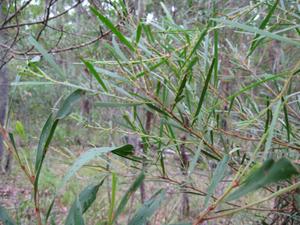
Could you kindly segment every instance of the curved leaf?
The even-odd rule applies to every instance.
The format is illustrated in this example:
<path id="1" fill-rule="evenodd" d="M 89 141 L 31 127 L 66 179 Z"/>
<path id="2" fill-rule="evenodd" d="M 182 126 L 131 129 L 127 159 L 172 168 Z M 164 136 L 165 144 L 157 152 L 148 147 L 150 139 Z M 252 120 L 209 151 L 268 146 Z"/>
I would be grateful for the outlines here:
<path id="1" fill-rule="evenodd" d="M 151 199 L 145 202 L 140 209 L 137 210 L 137 211 L 131 220 L 128 224 L 129 225 L 142 225 L 146 224 L 148 220 L 160 206 L 163 200 L 165 195 L 165 191 L 161 189 L 152 196 Z"/>
<path id="2" fill-rule="evenodd" d="M 104 179 L 98 184 L 94 185 L 90 185 L 85 188 L 80 194 L 79 197 L 79 201 L 81 205 L 82 211 L 82 213 L 85 213 L 87 210 L 92 204 L 96 198 L 96 196 L 100 186 L 103 184 L 104 180 Z"/>
<path id="3" fill-rule="evenodd" d="M 261 23 L 259 27 L 259 29 L 265 29 L 269 21 L 277 6 L 279 2 L 279 0 L 276 0 L 272 7 L 270 9 L 268 13 Z M 248 58 L 253 52 L 258 45 L 259 42 L 258 39 L 260 35 L 258 34 L 257 33 L 253 40 L 251 44 L 251 46 L 248 54 L 247 55 Z"/>
<path id="4" fill-rule="evenodd" d="M 84 221 L 82 214 L 82 208 L 80 202 L 78 198 L 76 198 L 70 209 L 66 220 L 65 225 L 83 225 L 85 224 Z"/>
<path id="5" fill-rule="evenodd" d="M 65 100 L 62 105 L 59 109 L 56 115 L 54 115 L 51 113 L 46 122 L 42 130 L 39 141 L 37 149 L 35 164 L 35 179 L 34 183 L 35 197 L 36 197 L 38 186 L 39 177 L 42 166 L 43 161 L 45 157 L 46 153 L 54 134 L 56 128 L 58 124 L 59 120 L 64 118 L 70 114 L 74 104 L 76 103 L 84 92 L 83 90 L 79 89 L 69 95 Z"/>
<path id="6" fill-rule="evenodd" d="M 205 199 L 205 207 L 207 207 L 209 200 L 214 193 L 218 185 L 224 177 L 226 174 L 227 169 L 228 165 L 229 157 L 228 155 L 225 155 L 223 159 L 219 162 L 213 174 L 212 181 L 211 179 L 211 183 L 209 186 L 207 191 L 207 195 Z"/>
<path id="7" fill-rule="evenodd" d="M 54 68 L 57 73 L 63 76 L 64 76 L 64 74 L 62 70 L 58 65 L 50 54 L 44 49 L 42 45 L 31 36 L 29 36 L 28 40 L 30 44 L 31 44 L 42 54 L 46 61 L 50 64 L 52 68 Z"/>
<path id="8" fill-rule="evenodd" d="M 104 90 L 107 92 L 108 90 L 105 84 L 94 67 L 91 63 L 82 59 L 81 59 L 82 61 L 85 65 L 89 71 L 95 78 Z"/>
<path id="9" fill-rule="evenodd" d="M 92 7 L 91 8 L 91 12 L 92 10 L 93 14 L 97 16 L 101 22 L 107 26 L 119 39 L 122 43 L 126 45 L 130 50 L 134 51 L 134 47 L 132 45 L 127 39 L 116 27 L 109 19 L 101 14 L 96 8 Z"/>
<path id="10" fill-rule="evenodd" d="M 119 151 L 128 151 L 133 149 L 133 146 L 131 145 L 123 145 L 125 146 L 117 147 L 109 147 L 93 148 L 91 149 L 79 156 L 72 166 L 69 169 L 62 181 L 60 187 L 63 187 L 67 182 L 82 166 L 86 164 L 90 161 L 103 154 L 114 151 L 114 150 Z"/>
<path id="11" fill-rule="evenodd" d="M 69 115 L 71 112 L 74 104 L 78 102 L 80 98 L 85 92 L 84 90 L 78 89 L 75 91 L 70 95 L 66 98 L 62 105 L 59 109 L 56 115 L 56 119 L 62 119 Z"/>
<path id="12" fill-rule="evenodd" d="M 193 125 L 196 121 L 202 107 L 204 100 L 205 96 L 207 92 L 208 87 L 212 74 L 215 62 L 216 61 L 215 58 L 212 61 L 212 62 L 207 75 L 203 89 L 201 93 L 201 94 L 197 107 L 192 124 Z"/>
<path id="13" fill-rule="evenodd" d="M 237 199 L 264 186 L 280 181 L 288 179 L 295 175 L 299 175 L 300 174 L 296 167 L 286 158 L 282 158 L 276 162 L 272 159 L 265 161 L 261 167 L 256 170 L 251 174 L 247 177 L 243 185 L 237 190 L 232 193 L 226 200 L 229 201 Z"/>
<path id="14" fill-rule="evenodd" d="M 89 185 L 80 193 L 78 198 L 76 198 L 72 205 L 72 206 L 69 211 L 66 221 L 65 225 L 83 225 L 84 221 L 82 216 L 92 204 L 96 198 L 96 196 L 100 186 L 104 183 L 104 178 L 99 184 L 93 185 Z"/>
<path id="15" fill-rule="evenodd" d="M 130 198 L 142 183 L 145 177 L 145 174 L 142 172 L 137 178 L 122 198 L 121 202 L 120 202 L 118 207 L 115 213 L 113 221 L 117 221 L 116 220 L 120 214 L 121 214 L 125 207 L 127 203 Z"/>

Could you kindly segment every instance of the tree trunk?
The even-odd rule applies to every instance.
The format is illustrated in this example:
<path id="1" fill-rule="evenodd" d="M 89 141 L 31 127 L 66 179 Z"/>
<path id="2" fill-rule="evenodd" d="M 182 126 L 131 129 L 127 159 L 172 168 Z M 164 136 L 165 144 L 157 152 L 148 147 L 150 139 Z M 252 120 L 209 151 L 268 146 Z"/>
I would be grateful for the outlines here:
<path id="1" fill-rule="evenodd" d="M 3 66 L 1 70 L 0 68 L 0 122 L 4 127 L 7 104 L 8 88 L 8 74 L 7 67 L 5 66 Z M 2 136 L 0 136 L 0 159 L 2 159 L 4 150 L 3 147 L 4 147 L 3 144 Z"/>
<path id="2" fill-rule="evenodd" d="M 6 64 L 5 53 L 4 49 L 0 49 L 0 122 L 4 127 L 5 125 L 6 112 L 8 101 L 8 90 L 9 84 L 8 73 L 8 69 Z M 3 140 L 0 134 L 0 166 L 1 168 L 1 164 L 2 160 L 3 162 L 4 150 Z M 5 17 L 4 13 L 4 9 L 6 2 L 6 1 L 1 1 L 0 4 L 0 21 L 3 21 Z M 7 39 L 7 34 L 3 31 L 1 32 L 0 33 L 0 42 L 2 43 L 6 41 Z M 5 169 L 8 169 L 10 166 L 10 158 L 7 163 L 6 161 Z"/>

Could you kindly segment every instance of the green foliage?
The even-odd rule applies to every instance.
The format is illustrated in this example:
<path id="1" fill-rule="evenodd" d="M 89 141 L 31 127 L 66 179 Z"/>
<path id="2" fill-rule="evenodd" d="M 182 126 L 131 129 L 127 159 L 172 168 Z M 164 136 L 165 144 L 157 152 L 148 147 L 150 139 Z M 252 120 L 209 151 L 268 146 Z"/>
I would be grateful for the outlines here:
<path id="1" fill-rule="evenodd" d="M 63 76 L 64 78 L 64 73 L 54 60 L 52 56 L 43 48 L 41 44 L 37 42 L 34 38 L 30 36 L 28 39 L 29 43 L 30 43 L 42 54 L 45 59 L 58 74 Z"/>
<path id="2" fill-rule="evenodd" d="M 276 8 L 279 2 L 279 0 L 276 0 L 272 7 L 270 7 L 270 9 L 268 13 L 264 19 L 262 21 L 259 27 L 259 29 L 265 29 Z M 246 56 L 250 56 L 261 41 L 262 40 L 258 40 L 259 36 L 261 35 L 257 34 L 256 34 L 251 44 L 248 55 Z"/>
<path id="3" fill-rule="evenodd" d="M 105 24 L 119 39 L 122 43 L 128 47 L 131 51 L 134 51 L 134 47 L 132 45 L 127 39 L 117 28 L 109 19 L 101 14 L 96 8 L 92 7 L 91 8 L 91 12 L 92 10 L 93 14 L 97 16 L 101 22 Z"/>
<path id="4" fill-rule="evenodd" d="M 26 58 L 23 64 L 11 64 L 13 71 L 17 65 L 20 77 L 12 83 L 11 102 L 7 126 L 12 125 L 17 136 L 15 142 L 13 134 L 9 134 L 5 144 L 12 152 L 17 162 L 33 187 L 35 213 L 37 224 L 42 225 L 59 219 L 67 224 L 101 224 L 146 224 L 155 218 L 155 223 L 172 224 L 199 224 L 209 220 L 216 224 L 217 218 L 238 213 L 230 218 L 232 224 L 248 224 L 257 222 L 257 217 L 270 218 L 269 213 L 284 212 L 288 207 L 294 214 L 288 218 L 293 221 L 297 215 L 298 195 L 294 198 L 285 197 L 299 188 L 299 169 L 296 165 L 299 161 L 299 112 L 300 106 L 298 94 L 300 64 L 297 60 L 299 56 L 299 29 L 296 2 L 275 1 L 235 2 L 213 1 L 209 3 L 200 2 L 166 1 L 157 5 L 155 1 L 134 1 L 144 3 L 134 8 L 137 12 L 145 6 L 145 14 L 137 18 L 130 5 L 121 0 L 95 3 L 88 1 L 78 7 L 57 16 L 50 15 L 49 21 L 30 25 L 31 17 L 44 19 L 44 8 L 33 3 L 29 5 L 30 12 L 21 11 L 16 21 L 4 25 L 19 23 L 18 32 L 26 36 L 30 33 L 27 44 L 17 37 L 15 46 L 4 46 L 13 56 Z M 73 200 L 84 183 L 111 175 L 105 190 L 98 193 L 101 184 L 88 186 Z M 36 132 L 51 107 L 52 111 L 42 129 L 34 161 L 29 150 L 35 147 Z M 263 211 L 255 211 L 259 204 L 268 201 L 276 201 L 281 198 L 287 203 L 286 208 L 272 208 L 269 203 Z M 59 202 L 68 206 L 73 199 L 66 221 L 63 215 L 54 215 Z M 54 4 L 57 13 L 63 12 L 72 1 Z M 141 199 L 135 195 L 139 188 L 142 196 L 160 188 L 150 199 Z M 248 207 L 250 216 L 241 219 L 240 212 Z M 50 190 L 52 196 L 44 198 L 43 189 Z M 190 210 L 183 215 L 184 202 L 188 204 Z M 1 207 L 1 219 L 9 217 Z M 243 197 L 254 192 L 246 203 Z M 75 89 L 64 101 L 62 96 Z M 128 179 L 135 181 L 129 186 Z M 204 205 L 203 210 L 195 206 Z M 229 201 L 240 199 L 233 204 Z"/>
<path id="5" fill-rule="evenodd" d="M 100 186 L 103 184 L 104 180 L 102 180 L 99 184 L 95 185 L 89 185 L 78 195 L 80 196 L 76 198 L 71 207 L 68 214 L 65 225 L 79 225 L 84 224 L 83 215 L 93 203 L 95 201 L 96 197 L 98 191 Z"/>
<path id="6" fill-rule="evenodd" d="M 268 136 L 266 141 L 264 154 L 266 159 L 267 157 L 268 159 L 268 154 L 269 150 L 271 147 L 271 145 L 273 137 L 274 131 L 278 118 L 280 109 L 281 109 L 281 105 L 282 105 L 281 101 L 278 101 L 278 103 L 276 105 L 273 116 L 270 126 L 267 131 L 268 132 Z"/>
<path id="7" fill-rule="evenodd" d="M 117 177 L 115 173 L 113 173 L 112 176 L 112 181 L 111 198 L 111 202 L 109 210 L 108 220 L 110 221 L 107 223 L 112 225 L 113 223 L 114 214 L 114 210 L 116 198 L 117 185 L 118 181 Z"/>
<path id="8" fill-rule="evenodd" d="M 84 220 L 82 216 L 83 212 L 82 211 L 82 207 L 80 202 L 78 198 L 76 198 L 71 208 L 67 217 L 65 225 L 84 225 Z"/>
<path id="9" fill-rule="evenodd" d="M 217 187 L 217 186 L 222 180 L 226 174 L 228 165 L 229 157 L 228 155 L 225 155 L 223 159 L 219 162 L 215 170 L 210 184 L 207 191 L 207 195 L 205 201 L 205 207 L 209 206 L 208 205 L 209 200 L 214 193 Z"/>
<path id="10" fill-rule="evenodd" d="M 237 199 L 243 196 L 260 188 L 268 185 L 272 183 L 277 182 L 291 178 L 292 176 L 299 175 L 300 173 L 290 161 L 285 158 L 283 158 L 275 162 L 273 159 L 269 159 L 263 163 L 263 165 L 248 175 L 248 176 L 243 183 L 241 187 L 228 196 L 227 200 L 229 201 Z"/>
<path id="11" fill-rule="evenodd" d="M 80 155 L 69 169 L 65 175 L 60 185 L 60 187 L 63 187 L 72 176 L 84 165 L 90 161 L 94 159 L 98 156 L 102 155 L 106 153 L 112 152 L 114 150 L 120 151 L 124 151 L 126 152 L 132 150 L 133 146 L 131 145 L 123 145 L 125 146 L 117 147 L 109 147 L 93 148 Z"/>
<path id="12" fill-rule="evenodd" d="M 17 121 L 16 124 L 15 130 L 18 135 L 23 139 L 26 139 L 26 134 L 23 124 L 19 121 Z"/>
<path id="13" fill-rule="evenodd" d="M 145 176 L 143 172 L 136 178 L 136 179 L 133 184 L 132 184 L 128 190 L 124 195 L 121 200 L 118 206 L 118 207 L 115 212 L 114 215 L 113 221 L 117 221 L 118 216 L 124 211 L 126 205 L 130 198 L 142 183 L 144 180 Z"/>
<path id="14" fill-rule="evenodd" d="M 65 100 L 59 109 L 56 115 L 56 119 L 59 120 L 64 118 L 70 114 L 73 108 L 73 105 L 76 104 L 85 92 L 85 91 L 78 89 L 69 95 Z"/>
<path id="15" fill-rule="evenodd" d="M 82 60 L 90 72 L 95 78 L 105 91 L 107 92 L 108 90 L 105 84 L 95 69 L 92 64 L 87 61 L 86 61 L 82 59 Z"/>
<path id="16" fill-rule="evenodd" d="M 84 91 L 80 90 L 76 90 L 66 98 L 56 114 L 51 113 L 42 130 L 37 150 L 35 164 L 35 178 L 34 182 L 35 194 L 35 198 L 38 190 L 38 184 L 41 168 L 49 146 L 56 128 L 59 121 L 60 120 L 64 118 L 70 114 L 74 104 L 77 102 L 84 92 Z"/>
<path id="17" fill-rule="evenodd" d="M 197 107 L 192 124 L 193 125 L 196 121 L 202 107 L 204 101 L 204 97 L 205 98 L 209 83 L 212 76 L 214 66 L 215 62 L 215 60 L 214 58 L 209 69 L 207 76 L 205 80 L 205 83 L 202 91 L 201 94 Z"/>
<path id="18" fill-rule="evenodd" d="M 261 30 L 261 29 L 236 22 L 224 19 L 215 18 L 211 20 L 218 22 L 219 23 L 223 23 L 229 26 L 243 30 L 248 32 L 255 33 L 256 33 L 264 37 L 266 37 L 272 39 L 277 40 L 284 43 L 298 47 L 300 47 L 300 43 L 298 41 L 282 36 L 263 30 Z"/>
<path id="19" fill-rule="evenodd" d="M 4 207 L 0 206 L 0 221 L 5 225 L 14 225 L 16 224 L 9 215 Z"/>
<path id="20" fill-rule="evenodd" d="M 146 224 L 148 220 L 153 214 L 160 206 L 162 203 L 165 196 L 165 192 L 164 190 L 160 190 L 157 192 L 139 208 L 133 217 L 129 222 L 128 225 L 142 225 Z"/>

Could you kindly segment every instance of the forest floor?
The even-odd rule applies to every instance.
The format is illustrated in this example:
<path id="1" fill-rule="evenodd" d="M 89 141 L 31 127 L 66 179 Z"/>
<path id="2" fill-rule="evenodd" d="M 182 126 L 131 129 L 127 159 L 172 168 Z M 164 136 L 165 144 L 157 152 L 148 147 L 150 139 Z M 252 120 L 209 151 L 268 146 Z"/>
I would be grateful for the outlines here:
<path id="1" fill-rule="evenodd" d="M 0 185 L 0 205 L 7 209 L 10 215 L 16 220 L 17 224 L 35 224 L 36 219 L 34 209 L 33 198 L 32 193 L 33 193 L 31 184 L 28 182 L 21 172 L 12 171 L 11 173 L 1 174 Z M 67 207 L 57 201 L 54 210 L 56 215 L 61 219 L 67 212 Z M 45 189 L 40 192 L 40 196 L 45 200 L 46 198 L 48 203 L 52 196 L 50 189 Z"/>
<path id="2" fill-rule="evenodd" d="M 146 194 L 148 199 L 158 190 L 163 186 L 167 191 L 167 200 L 153 217 L 151 221 L 152 225 L 168 224 L 182 219 L 182 191 L 186 191 L 190 193 L 189 202 L 190 212 L 189 217 L 183 218 L 184 221 L 191 220 L 196 217 L 203 204 L 204 197 L 197 193 L 197 190 L 205 190 L 205 186 L 209 183 L 208 176 L 203 173 L 198 173 L 188 178 L 189 182 L 187 185 L 196 189 L 184 189 L 176 188 L 176 184 L 184 184 L 188 180 L 183 176 L 179 165 L 180 161 L 174 156 L 169 156 L 166 166 L 166 170 L 168 174 L 167 180 L 163 179 L 158 172 L 157 166 L 153 165 L 148 168 L 148 173 L 152 175 L 146 178 Z M 1 174 L 0 183 L 0 205 L 5 207 L 12 216 L 17 222 L 17 224 L 28 225 L 36 224 L 36 217 L 34 211 L 33 191 L 30 183 L 14 162 L 11 173 Z M 52 154 L 49 154 L 41 173 L 40 186 L 41 211 L 44 216 L 48 208 L 65 173 L 75 158 L 83 152 L 83 148 L 73 148 L 73 158 L 63 154 L 63 150 L 51 147 Z M 62 192 L 59 192 L 52 211 L 53 218 L 57 225 L 63 224 L 69 209 L 76 195 L 88 184 L 99 181 L 110 172 L 105 171 L 106 162 L 101 160 L 95 160 L 91 165 L 82 169 L 69 183 Z M 125 161 L 111 155 L 104 159 L 110 161 L 111 165 L 110 170 L 116 172 L 118 179 L 117 194 L 116 198 L 118 203 L 122 197 L 137 176 L 135 167 L 129 168 Z M 108 209 L 110 204 L 111 186 L 111 179 L 108 177 L 99 192 L 96 202 L 86 214 L 86 224 L 93 225 L 107 217 Z M 137 190 L 128 203 L 126 211 L 120 216 L 119 220 L 120 224 L 127 224 L 131 216 L 140 205 L 140 192 Z M 227 220 L 219 219 L 216 224 L 235 224 L 237 220 L 242 224 L 249 224 L 250 218 L 250 214 L 246 213 L 242 218 L 234 218 Z M 216 194 L 221 195 L 227 186 L 225 181 L 217 190 Z"/>

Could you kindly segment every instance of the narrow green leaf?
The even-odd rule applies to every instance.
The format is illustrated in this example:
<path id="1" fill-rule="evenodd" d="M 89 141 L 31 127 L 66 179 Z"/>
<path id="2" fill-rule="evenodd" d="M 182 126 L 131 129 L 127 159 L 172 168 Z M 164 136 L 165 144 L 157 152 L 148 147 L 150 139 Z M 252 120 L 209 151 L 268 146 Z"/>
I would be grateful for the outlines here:
<path id="1" fill-rule="evenodd" d="M 205 200 L 205 204 L 204 202 L 205 207 L 207 207 L 210 199 L 213 195 L 218 185 L 224 177 L 226 174 L 227 169 L 228 165 L 229 156 L 227 155 L 225 155 L 223 159 L 219 162 L 213 174 L 213 176 L 210 184 L 208 188 L 207 193 Z"/>
<path id="2" fill-rule="evenodd" d="M 127 103 L 111 102 L 98 102 L 94 103 L 95 108 L 96 107 L 113 108 L 119 108 L 126 107 L 124 108 L 129 107 L 138 106 L 143 104 L 145 103 Z"/>
<path id="3" fill-rule="evenodd" d="M 284 43 L 293 45 L 299 47 L 300 47 L 300 42 L 286 37 L 282 36 L 254 27 L 243 24 L 236 22 L 224 19 L 225 18 L 218 19 L 220 18 L 212 18 L 211 20 L 221 23 L 223 23 L 229 26 L 243 30 L 248 32 L 255 33 L 256 33 L 262 36 L 272 39 L 277 40 Z"/>
<path id="4" fill-rule="evenodd" d="M 133 80 L 135 80 L 139 78 L 152 71 L 153 71 L 160 66 L 168 62 L 167 61 L 165 58 L 162 58 L 159 62 L 150 66 L 149 69 L 147 69 L 139 73 L 135 76 Z"/>
<path id="5" fill-rule="evenodd" d="M 143 172 L 141 172 L 139 176 L 136 179 L 122 198 L 119 204 L 114 216 L 113 221 L 116 221 L 118 217 L 124 210 L 126 205 L 130 198 L 138 188 L 144 180 L 145 176 Z"/>
<path id="6" fill-rule="evenodd" d="M 66 98 L 63 103 L 60 107 L 56 115 L 56 119 L 62 119 L 69 115 L 71 112 L 73 108 L 74 104 L 76 104 L 80 99 L 85 92 L 84 90 L 78 89 L 77 89 Z"/>
<path id="7" fill-rule="evenodd" d="M 259 27 L 259 29 L 265 29 L 265 28 L 269 21 L 276 8 L 278 4 L 279 0 L 276 0 L 272 7 L 271 8 L 266 16 L 261 23 Z M 250 47 L 249 53 L 247 55 L 248 58 L 253 52 L 258 45 L 258 41 L 259 41 L 258 39 L 260 35 L 258 34 L 256 34 L 254 38 Z"/>
<path id="8" fill-rule="evenodd" d="M 134 51 L 134 47 L 132 45 L 127 39 L 117 28 L 109 19 L 101 14 L 96 8 L 92 7 L 90 8 L 94 15 L 96 15 L 102 23 L 106 25 L 119 39 L 122 43 L 126 45 L 131 51 Z"/>
<path id="9" fill-rule="evenodd" d="M 97 193 L 100 187 L 104 182 L 104 178 L 99 184 L 93 185 L 88 185 L 79 195 L 79 200 L 81 207 L 83 215 L 84 214 L 92 204 L 95 200 L 97 195 Z"/>
<path id="10" fill-rule="evenodd" d="M 80 96 L 85 92 L 79 89 L 69 95 L 65 100 L 59 109 L 55 117 L 52 113 L 51 113 L 46 122 L 42 130 L 39 141 L 37 149 L 35 164 L 35 181 L 34 185 L 35 195 L 36 197 L 36 192 L 38 187 L 38 183 L 43 161 L 45 157 L 46 153 L 54 134 L 56 128 L 60 119 L 62 119 L 71 113 L 72 108 L 74 104 L 78 101 L 80 97 Z"/>
<path id="11" fill-rule="evenodd" d="M 274 114 L 273 112 L 273 117 L 269 128 L 268 129 L 268 135 L 266 141 L 264 153 L 265 160 L 266 158 L 267 160 L 269 151 L 271 149 L 272 139 L 273 139 L 275 126 L 276 126 L 280 111 L 282 104 L 282 102 L 280 101 L 278 101 L 275 107 Z"/>
<path id="12" fill-rule="evenodd" d="M 192 174 L 195 168 L 197 163 L 200 156 L 201 150 L 200 146 L 203 144 L 201 143 L 198 147 L 193 158 L 192 159 L 190 164 L 189 165 L 188 172 L 189 176 Z"/>
<path id="13" fill-rule="evenodd" d="M 158 112 L 159 113 L 165 116 L 168 116 L 168 114 L 164 111 L 156 106 L 150 103 L 146 103 L 147 106 L 151 109 Z"/>
<path id="14" fill-rule="evenodd" d="M 136 33 L 135 37 L 136 37 L 135 43 L 137 44 L 135 45 L 138 45 L 140 40 L 142 31 L 142 26 L 140 22 L 137 27 Z"/>
<path id="15" fill-rule="evenodd" d="M 268 130 L 270 121 L 271 121 L 272 116 L 272 112 L 270 108 L 269 107 L 270 103 L 269 96 L 267 96 L 266 106 L 267 108 L 267 115 L 265 124 L 264 128 L 264 132 L 265 134 Z"/>
<path id="16" fill-rule="evenodd" d="M 109 217 L 108 215 L 109 220 L 109 224 L 111 225 L 113 224 L 113 220 L 115 204 L 116 197 L 117 183 L 117 176 L 113 171 L 112 176 L 112 180 L 111 197 L 111 202 L 109 210 Z"/>
<path id="17" fill-rule="evenodd" d="M 200 33 L 199 37 L 196 42 L 189 54 L 187 58 L 188 61 L 195 53 L 199 48 L 201 44 L 207 33 L 209 26 L 209 25 Z"/>
<path id="18" fill-rule="evenodd" d="M 139 208 L 133 217 L 128 224 L 129 225 L 142 225 L 146 224 L 148 220 L 160 206 L 165 196 L 165 192 L 164 190 L 160 190 L 154 194 L 149 200 L 145 202 L 141 208 Z"/>
<path id="19" fill-rule="evenodd" d="M 55 202 L 55 199 L 56 195 L 51 202 L 46 214 L 45 219 L 45 224 L 47 224 L 47 222 L 50 216 L 52 210 Z"/>
<path id="20" fill-rule="evenodd" d="M 54 214 L 51 218 L 50 223 L 52 225 L 58 225 L 56 223 L 56 219 Z"/>
<path id="21" fill-rule="evenodd" d="M 16 121 L 16 127 L 15 129 L 17 133 L 21 138 L 26 139 L 26 133 L 23 125 L 20 121 Z"/>
<path id="22" fill-rule="evenodd" d="M 103 183 L 105 179 L 105 177 L 99 184 L 95 185 L 90 185 L 85 188 L 80 194 L 78 199 L 79 199 L 80 211 L 73 211 L 72 213 L 70 209 L 69 214 L 73 214 L 67 216 L 71 218 L 68 220 L 72 221 L 71 217 L 72 218 L 76 217 L 77 213 L 81 212 L 81 214 L 84 214 L 94 201 L 95 199 L 99 188 Z M 51 211 L 54 205 L 56 197 L 57 197 L 57 193 L 56 193 L 47 211 L 46 217 L 45 220 L 46 222 L 44 223 L 47 223 L 47 221 L 50 216 Z M 78 210 L 79 208 L 74 206 L 74 204 L 77 204 L 75 200 L 72 206 L 74 209 L 72 210 Z M 75 212 L 75 216 L 74 214 Z"/>
<path id="23" fill-rule="evenodd" d="M 4 223 L 2 224 L 5 225 L 16 225 L 16 224 L 12 219 L 7 212 L 5 208 L 0 205 L 0 222 Z"/>
<path id="24" fill-rule="evenodd" d="M 135 156 L 134 149 L 132 148 L 121 148 L 119 149 L 113 150 L 112 153 L 121 157 L 137 162 L 142 162 L 143 159 L 139 157 Z"/>
<path id="25" fill-rule="evenodd" d="M 187 67 L 187 69 L 181 82 L 180 83 L 179 87 L 176 94 L 173 106 L 171 107 L 174 109 L 177 103 L 182 99 L 183 99 L 183 98 L 182 94 L 187 82 L 190 74 L 191 74 L 190 71 L 194 65 L 195 65 L 198 60 L 198 57 L 194 57 L 191 61 Z"/>
<path id="26" fill-rule="evenodd" d="M 104 183 L 104 178 L 99 184 L 93 185 L 89 185 L 80 193 L 78 198 L 76 198 L 72 205 L 71 209 L 69 211 L 66 221 L 65 225 L 84 225 L 83 214 L 85 213 L 95 200 L 100 186 Z"/>
<path id="27" fill-rule="evenodd" d="M 119 0 L 118 2 L 122 9 L 124 17 L 125 15 L 125 18 L 128 14 L 127 6 L 126 5 L 124 1 L 123 0 Z"/>
<path id="28" fill-rule="evenodd" d="M 192 124 L 193 125 L 196 121 L 202 107 L 204 100 L 204 99 L 206 95 L 209 83 L 212 76 L 212 74 L 215 62 L 215 59 L 213 59 L 207 75 L 206 78 L 204 86 L 202 91 L 201 94 L 198 105 L 197 106 L 196 113 L 195 111 L 194 118 Z"/>
<path id="29" fill-rule="evenodd" d="M 60 188 L 64 186 L 70 179 L 82 166 L 86 164 L 90 161 L 101 155 L 105 154 L 114 150 L 124 150 L 131 149 L 134 147 L 131 145 L 123 145 L 125 146 L 117 147 L 109 147 L 93 148 L 87 151 L 80 155 L 69 169 L 63 179 L 60 185 Z"/>
<path id="30" fill-rule="evenodd" d="M 121 49 L 117 41 L 116 40 L 115 35 L 113 35 L 112 38 L 113 49 L 115 53 L 118 58 L 119 59 L 124 62 L 127 62 L 128 60 L 128 56 L 127 58 Z M 119 62 L 121 61 L 118 61 L 120 66 L 121 65 L 123 65 Z"/>
<path id="31" fill-rule="evenodd" d="M 39 169 L 40 168 L 42 163 L 45 156 L 46 151 L 52 139 L 58 121 L 55 120 L 53 114 L 50 114 L 43 128 L 40 136 L 38 145 L 37 150 L 35 164 L 35 170 L 37 175 Z"/>
<path id="32" fill-rule="evenodd" d="M 13 133 L 10 133 L 9 131 L 9 138 L 11 143 L 12 143 L 16 156 L 19 162 L 20 161 L 21 161 L 20 157 L 16 144 Z"/>
<path id="33" fill-rule="evenodd" d="M 114 150 L 112 150 L 112 153 L 120 156 L 130 156 L 134 154 L 134 150 L 133 145 L 132 147 L 122 148 L 118 148 Z"/>
<path id="34" fill-rule="evenodd" d="M 31 36 L 29 36 L 28 40 L 30 44 L 31 44 L 42 54 L 45 59 L 56 72 L 64 77 L 65 76 L 63 72 L 56 62 L 55 62 L 53 58 L 35 39 Z"/>
<path id="35" fill-rule="evenodd" d="M 214 32 L 214 57 L 216 60 L 216 62 L 214 66 L 214 86 L 217 87 L 218 81 L 218 69 L 219 49 L 219 31 L 218 29 L 214 29 L 213 34 Z M 216 1 L 213 1 L 213 11 L 214 17 L 217 16 L 217 8 Z M 217 23 L 215 22 L 213 24 L 216 28 Z"/>
<path id="36" fill-rule="evenodd" d="M 152 32 L 151 28 L 149 24 L 146 24 L 142 23 L 142 27 L 145 32 L 147 39 L 150 43 L 154 43 L 155 41 L 155 39 Z"/>
<path id="37" fill-rule="evenodd" d="M 228 196 L 227 201 L 229 201 L 237 199 L 264 186 L 284 180 L 290 179 L 292 176 L 300 174 L 296 167 L 286 158 L 282 158 L 276 162 L 272 159 L 266 160 L 261 167 L 257 169 L 252 173 L 248 175 L 241 187 Z"/>
<path id="38" fill-rule="evenodd" d="M 230 99 L 230 102 L 228 110 L 228 115 L 230 113 L 234 104 L 235 97 L 234 97 Z"/>
<path id="39" fill-rule="evenodd" d="M 165 13 L 168 20 L 174 24 L 174 20 L 173 20 L 172 16 L 168 10 L 166 6 L 163 2 L 160 2 L 161 6 L 163 9 L 164 13 Z"/>
<path id="40" fill-rule="evenodd" d="M 264 78 L 258 81 L 254 82 L 249 85 L 245 87 L 233 94 L 226 98 L 230 100 L 233 99 L 243 93 L 246 92 L 246 91 L 259 86 L 259 85 L 268 81 L 276 80 L 276 79 L 281 77 L 282 75 L 280 74 L 276 74 L 278 75 L 269 75 L 265 77 L 267 78 Z"/>
<path id="41" fill-rule="evenodd" d="M 65 225 L 83 225 L 85 224 L 84 221 L 82 214 L 82 208 L 80 202 L 78 198 L 76 198 L 70 209 L 66 220 Z"/>
<path id="42" fill-rule="evenodd" d="M 291 129 L 288 117 L 288 111 L 286 106 L 284 97 L 282 97 L 283 109 L 284 111 L 285 125 L 287 133 L 287 141 L 290 142 L 291 130 Z"/>
<path id="43" fill-rule="evenodd" d="M 49 146 L 52 139 L 59 120 L 54 120 L 52 115 L 51 113 L 43 128 L 40 138 L 37 151 L 35 165 L 35 171 L 34 190 L 34 197 L 36 198 L 37 196 L 39 179 L 41 170 L 43 163 L 45 157 Z"/>
<path id="44" fill-rule="evenodd" d="M 43 86 L 48 85 L 56 85 L 52 82 L 45 81 L 47 82 L 41 81 L 25 81 L 21 82 L 11 82 L 10 85 L 13 86 L 34 86 L 39 85 Z"/>
<path id="45" fill-rule="evenodd" d="M 95 69 L 93 65 L 89 62 L 82 59 L 81 59 L 82 61 L 88 69 L 89 71 L 95 78 L 101 86 L 107 93 L 108 91 L 108 90 L 105 84 Z"/>
<path id="46" fill-rule="evenodd" d="M 126 113 L 125 115 L 124 113 L 123 118 L 126 122 L 128 124 L 129 124 L 130 127 L 129 128 L 135 131 L 137 131 L 137 129 L 134 123 L 132 123 L 128 115 Z"/>
<path id="47" fill-rule="evenodd" d="M 161 148 L 162 144 L 162 140 L 164 129 L 164 125 L 163 120 L 161 120 L 160 125 L 159 134 L 158 145 L 158 149 L 163 149 Z M 166 176 L 166 172 L 165 167 L 164 158 L 163 151 L 161 151 L 160 154 L 160 163 L 162 171 L 163 176 Z"/>
<path id="48" fill-rule="evenodd" d="M 98 67 L 94 67 L 97 72 L 107 76 L 110 78 L 111 78 L 124 82 L 128 82 L 129 80 L 123 76 L 120 75 L 115 72 L 113 72 L 109 70 L 102 68 Z"/>

